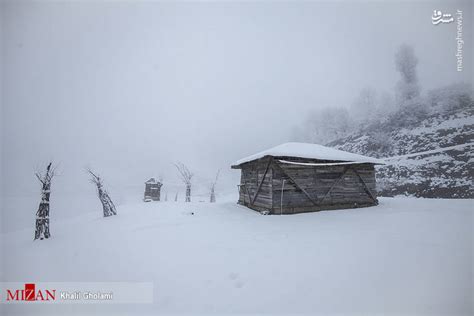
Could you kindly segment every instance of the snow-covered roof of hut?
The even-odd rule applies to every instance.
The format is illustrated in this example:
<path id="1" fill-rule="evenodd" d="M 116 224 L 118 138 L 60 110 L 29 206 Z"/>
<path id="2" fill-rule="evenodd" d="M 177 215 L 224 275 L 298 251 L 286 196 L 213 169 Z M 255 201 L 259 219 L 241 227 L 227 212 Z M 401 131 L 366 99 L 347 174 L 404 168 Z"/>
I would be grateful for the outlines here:
<path id="1" fill-rule="evenodd" d="M 150 178 L 149 180 L 144 183 L 147 184 L 157 184 L 160 182 L 158 181 L 154 178 Z"/>
<path id="2" fill-rule="evenodd" d="M 330 161 L 354 163 L 362 163 L 383 164 L 383 161 L 378 159 L 351 153 L 316 144 L 289 142 L 277 146 L 263 151 L 236 161 L 231 167 L 237 167 L 242 164 L 268 156 L 277 157 L 288 157 L 308 159 L 313 159 Z"/>

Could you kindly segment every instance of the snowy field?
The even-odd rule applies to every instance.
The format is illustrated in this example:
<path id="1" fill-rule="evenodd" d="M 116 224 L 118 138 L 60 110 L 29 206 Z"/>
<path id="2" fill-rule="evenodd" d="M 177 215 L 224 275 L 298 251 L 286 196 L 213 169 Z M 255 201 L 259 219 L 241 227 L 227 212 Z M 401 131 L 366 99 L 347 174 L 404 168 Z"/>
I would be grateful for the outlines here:
<path id="1" fill-rule="evenodd" d="M 379 207 L 282 216 L 263 216 L 235 203 L 235 196 L 213 203 L 157 202 L 151 203 L 131 202 L 119 205 L 117 217 L 102 218 L 99 205 L 75 218 L 51 220 L 51 240 L 33 242 L 33 221 L 28 228 L 1 233 L 2 265 L 2 279 L 8 281 L 92 282 L 129 281 L 152 281 L 154 285 L 154 303 L 150 305 L 5 305 L 1 306 L 4 315 L 17 314 L 43 314 L 54 315 L 94 313 L 104 315 L 131 314 L 265 314 L 376 315 L 380 314 L 409 315 L 435 314 L 444 315 L 468 315 L 473 313 L 473 229 L 472 200 L 440 200 L 405 198 L 381 198 Z"/>

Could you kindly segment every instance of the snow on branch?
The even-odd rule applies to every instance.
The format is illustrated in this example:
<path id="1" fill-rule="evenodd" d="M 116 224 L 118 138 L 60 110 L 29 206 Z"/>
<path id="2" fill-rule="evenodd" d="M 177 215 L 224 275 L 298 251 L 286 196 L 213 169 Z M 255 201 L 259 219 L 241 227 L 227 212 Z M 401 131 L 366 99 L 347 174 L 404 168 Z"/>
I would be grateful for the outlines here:
<path id="1" fill-rule="evenodd" d="M 180 162 L 178 162 L 174 164 L 178 171 L 180 176 L 186 187 L 186 193 L 185 202 L 190 202 L 191 200 L 191 180 L 194 175 L 187 167 L 187 166 Z"/>
<path id="2" fill-rule="evenodd" d="M 191 184 L 191 180 L 194 175 L 187 167 L 187 166 L 180 162 L 178 162 L 174 164 L 178 171 L 180 175 L 182 180 L 186 185 Z"/>
<path id="3" fill-rule="evenodd" d="M 211 183 L 210 201 L 210 203 L 214 203 L 216 202 L 215 191 L 216 186 L 220 172 L 220 169 L 218 169 L 218 170 L 215 177 L 214 182 Z"/>
<path id="4" fill-rule="evenodd" d="M 45 173 L 38 171 L 35 172 L 35 175 L 40 182 L 44 185 L 46 183 L 50 183 L 52 179 L 56 174 L 56 166 L 52 167 L 52 162 L 50 162 L 47 167 Z"/>

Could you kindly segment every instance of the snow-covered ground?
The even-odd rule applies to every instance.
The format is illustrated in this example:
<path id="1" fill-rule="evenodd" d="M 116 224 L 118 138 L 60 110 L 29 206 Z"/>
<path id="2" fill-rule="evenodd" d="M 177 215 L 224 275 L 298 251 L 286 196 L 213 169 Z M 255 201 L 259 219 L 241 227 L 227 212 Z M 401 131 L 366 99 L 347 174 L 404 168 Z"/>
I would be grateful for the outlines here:
<path id="1" fill-rule="evenodd" d="M 77 282 L 150 281 L 154 283 L 154 303 L 150 305 L 3 305 L 3 315 L 32 313 L 53 315 L 94 313 L 99 314 L 219 314 L 240 313 L 317 314 L 372 315 L 376 314 L 413 315 L 429 314 L 452 315 L 467 315 L 473 313 L 473 201 L 405 198 L 381 198 L 379 206 L 360 209 L 331 211 L 285 216 L 263 216 L 235 203 L 236 196 L 230 196 L 215 203 L 136 202 L 119 205 L 117 217 L 102 218 L 99 205 L 74 218 L 51 220 L 51 240 L 33 242 L 33 227 L 1 233 L 2 280 L 9 281 Z"/>

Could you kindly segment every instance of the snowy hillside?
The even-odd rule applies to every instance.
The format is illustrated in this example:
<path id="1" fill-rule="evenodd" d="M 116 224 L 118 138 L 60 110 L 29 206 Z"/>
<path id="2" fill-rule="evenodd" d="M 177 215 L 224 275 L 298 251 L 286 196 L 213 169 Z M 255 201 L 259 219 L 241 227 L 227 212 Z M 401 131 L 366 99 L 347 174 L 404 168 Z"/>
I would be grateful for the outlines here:
<path id="1" fill-rule="evenodd" d="M 419 118 L 414 114 L 399 112 L 380 123 L 372 125 L 347 137 L 336 140 L 328 144 L 335 148 L 379 158 L 396 157 L 387 160 L 387 165 L 377 167 L 378 190 L 382 196 L 411 195 L 423 197 L 452 198 L 474 198 L 474 186 L 473 182 L 474 174 L 474 108 L 470 102 L 464 106 L 449 110 L 445 110 Z"/>
<path id="2" fill-rule="evenodd" d="M 52 239 L 33 242 L 33 227 L 1 234 L 1 243 L 3 268 L 1 278 L 7 281 L 61 281 L 82 282 L 138 281 L 154 283 L 154 304 L 122 305 L 46 305 L 30 304 L 2 305 L 3 315 L 28 314 L 62 315 L 67 314 L 180 314 L 279 313 L 287 314 L 304 313 L 313 315 L 342 314 L 414 314 L 469 315 L 472 311 L 472 260 L 470 256 L 472 244 L 472 200 L 439 200 L 404 198 L 380 198 L 380 205 L 375 207 L 284 216 L 263 216 L 235 203 L 236 196 L 214 204 L 194 202 L 190 203 L 161 202 L 124 204 L 118 207 L 118 216 L 102 218 L 100 207 L 84 211 L 76 205 L 79 216 L 73 219 L 51 220 Z"/>

